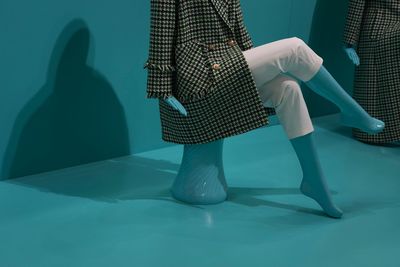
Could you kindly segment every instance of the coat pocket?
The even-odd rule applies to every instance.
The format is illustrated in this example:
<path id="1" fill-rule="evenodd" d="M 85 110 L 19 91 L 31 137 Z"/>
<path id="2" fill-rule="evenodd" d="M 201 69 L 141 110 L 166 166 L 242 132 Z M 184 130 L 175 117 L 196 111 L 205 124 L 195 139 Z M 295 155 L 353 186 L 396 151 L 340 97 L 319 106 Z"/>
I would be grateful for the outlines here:
<path id="1" fill-rule="evenodd" d="M 213 74 L 210 66 L 207 48 L 199 42 L 191 41 L 176 46 L 175 54 L 176 60 L 177 84 L 177 95 L 178 99 L 187 102 L 190 100 L 198 99 L 204 97 L 211 89 L 213 85 Z"/>
<path id="2" fill-rule="evenodd" d="M 386 15 L 384 11 L 381 9 L 376 9 L 376 11 L 372 20 L 369 37 L 371 39 L 380 39 L 384 34 L 386 30 L 386 29 L 390 24 L 390 20 L 388 20 Z"/>
<path id="3" fill-rule="evenodd" d="M 399 35 L 400 33 L 400 21 L 393 21 L 386 27 L 383 33 L 384 36 Z"/>

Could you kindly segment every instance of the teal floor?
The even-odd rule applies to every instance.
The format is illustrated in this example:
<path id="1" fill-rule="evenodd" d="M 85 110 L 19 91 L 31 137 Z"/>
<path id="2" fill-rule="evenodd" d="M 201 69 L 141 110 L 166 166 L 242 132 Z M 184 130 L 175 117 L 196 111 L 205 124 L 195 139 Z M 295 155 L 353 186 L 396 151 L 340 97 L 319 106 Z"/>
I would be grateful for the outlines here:
<path id="1" fill-rule="evenodd" d="M 400 266 L 400 147 L 383 147 L 364 144 L 351 138 L 350 129 L 339 126 L 337 114 L 314 119 L 315 137 L 323 167 L 336 203 L 345 212 L 342 219 L 332 219 L 323 215 L 315 202 L 299 193 L 298 187 L 301 180 L 301 171 L 293 150 L 280 125 L 262 128 L 226 139 L 224 149 L 224 167 L 229 189 L 229 200 L 219 205 L 190 206 L 173 200 L 168 192 L 179 167 L 183 146 L 179 145 L 163 149 L 0 182 L 0 267 L 150 267 L 186 267 L 279 266 L 308 267 L 319 266 L 383 267 Z"/>

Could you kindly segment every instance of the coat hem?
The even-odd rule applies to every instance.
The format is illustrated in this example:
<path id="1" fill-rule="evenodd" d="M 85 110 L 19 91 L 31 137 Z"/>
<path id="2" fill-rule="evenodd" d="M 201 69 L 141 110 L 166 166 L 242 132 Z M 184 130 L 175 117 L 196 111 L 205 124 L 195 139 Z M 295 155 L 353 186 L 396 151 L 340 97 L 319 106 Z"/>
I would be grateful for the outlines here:
<path id="1" fill-rule="evenodd" d="M 164 134 L 162 134 L 162 140 L 169 143 L 180 144 L 186 145 L 187 144 L 204 144 L 215 141 L 221 139 L 243 134 L 250 131 L 255 130 L 264 126 L 268 126 L 269 124 L 269 120 L 267 115 L 264 119 L 259 122 L 249 126 L 240 130 L 234 129 L 230 131 L 227 131 L 221 134 L 218 134 L 203 141 L 193 142 L 176 141 L 175 139 L 169 138 Z M 249 124 L 245 124 L 243 125 L 247 125 Z M 180 140 L 182 139 L 177 138 Z"/>
<path id="2" fill-rule="evenodd" d="M 171 94 L 173 93 L 167 92 L 151 91 L 147 91 L 146 94 L 146 98 L 157 98 L 161 100 L 164 99 L 164 100 L 174 95 Z"/>
<path id="3" fill-rule="evenodd" d="M 362 130 L 353 129 L 352 132 L 352 136 L 359 141 L 366 143 L 373 144 L 383 144 L 392 142 L 396 141 L 400 141 L 400 134 L 393 136 L 394 135 L 387 136 L 381 135 L 383 136 L 375 135 L 370 135 L 361 131 Z"/>

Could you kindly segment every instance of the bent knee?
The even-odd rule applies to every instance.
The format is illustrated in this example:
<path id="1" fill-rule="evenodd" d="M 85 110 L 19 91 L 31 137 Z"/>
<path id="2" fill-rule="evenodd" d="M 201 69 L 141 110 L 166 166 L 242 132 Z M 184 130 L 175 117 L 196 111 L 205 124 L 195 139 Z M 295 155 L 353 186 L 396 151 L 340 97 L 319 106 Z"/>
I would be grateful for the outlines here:
<path id="1" fill-rule="evenodd" d="M 293 44 L 293 46 L 298 47 L 302 46 L 307 45 L 301 38 L 297 37 L 291 37 L 290 39 Z"/>
<path id="2" fill-rule="evenodd" d="M 276 90 L 277 94 L 279 94 L 274 96 L 271 100 L 274 107 L 279 107 L 283 103 L 297 101 L 304 96 L 302 96 L 301 88 L 298 82 L 294 80 L 286 80 L 281 83 L 280 88 Z"/>
<path id="3" fill-rule="evenodd" d="M 313 50 L 301 39 L 297 37 L 292 37 L 291 39 L 292 45 L 292 49 L 293 53 L 297 56 L 313 53 Z"/>
<path id="4" fill-rule="evenodd" d="M 284 88 L 285 96 L 288 97 L 290 96 L 295 98 L 302 97 L 302 95 L 301 88 L 298 82 L 294 80 L 288 80 L 284 82 L 283 81 L 282 85 Z"/>

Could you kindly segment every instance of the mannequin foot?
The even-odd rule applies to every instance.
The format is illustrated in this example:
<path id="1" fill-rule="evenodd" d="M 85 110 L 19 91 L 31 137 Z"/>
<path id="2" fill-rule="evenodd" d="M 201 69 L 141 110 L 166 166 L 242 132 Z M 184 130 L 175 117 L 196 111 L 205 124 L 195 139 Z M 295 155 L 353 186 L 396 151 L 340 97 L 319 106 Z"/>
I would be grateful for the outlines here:
<path id="1" fill-rule="evenodd" d="M 356 116 L 350 115 L 343 113 L 341 113 L 341 123 L 346 126 L 350 127 L 357 128 L 367 133 L 371 134 L 375 134 L 380 132 L 384 130 L 385 124 L 384 122 L 369 115 L 367 113 L 361 117 L 362 116 Z"/>
<path id="2" fill-rule="evenodd" d="M 311 182 L 303 177 L 303 179 L 301 183 L 300 190 L 303 194 L 315 200 L 321 207 L 329 217 L 338 218 L 342 217 L 343 213 L 341 209 L 336 206 L 331 200 L 330 193 L 326 191 L 324 186 L 320 183 L 321 179 L 312 179 Z"/>
<path id="3" fill-rule="evenodd" d="M 323 171 L 320 164 L 313 138 L 313 133 L 311 133 L 298 137 L 290 139 L 290 140 L 299 160 L 303 174 L 303 178 L 300 187 L 300 191 L 305 195 L 315 200 L 322 208 L 328 216 L 335 218 L 339 218 L 342 216 L 342 212 L 332 201 L 327 183 L 325 179 Z"/>

